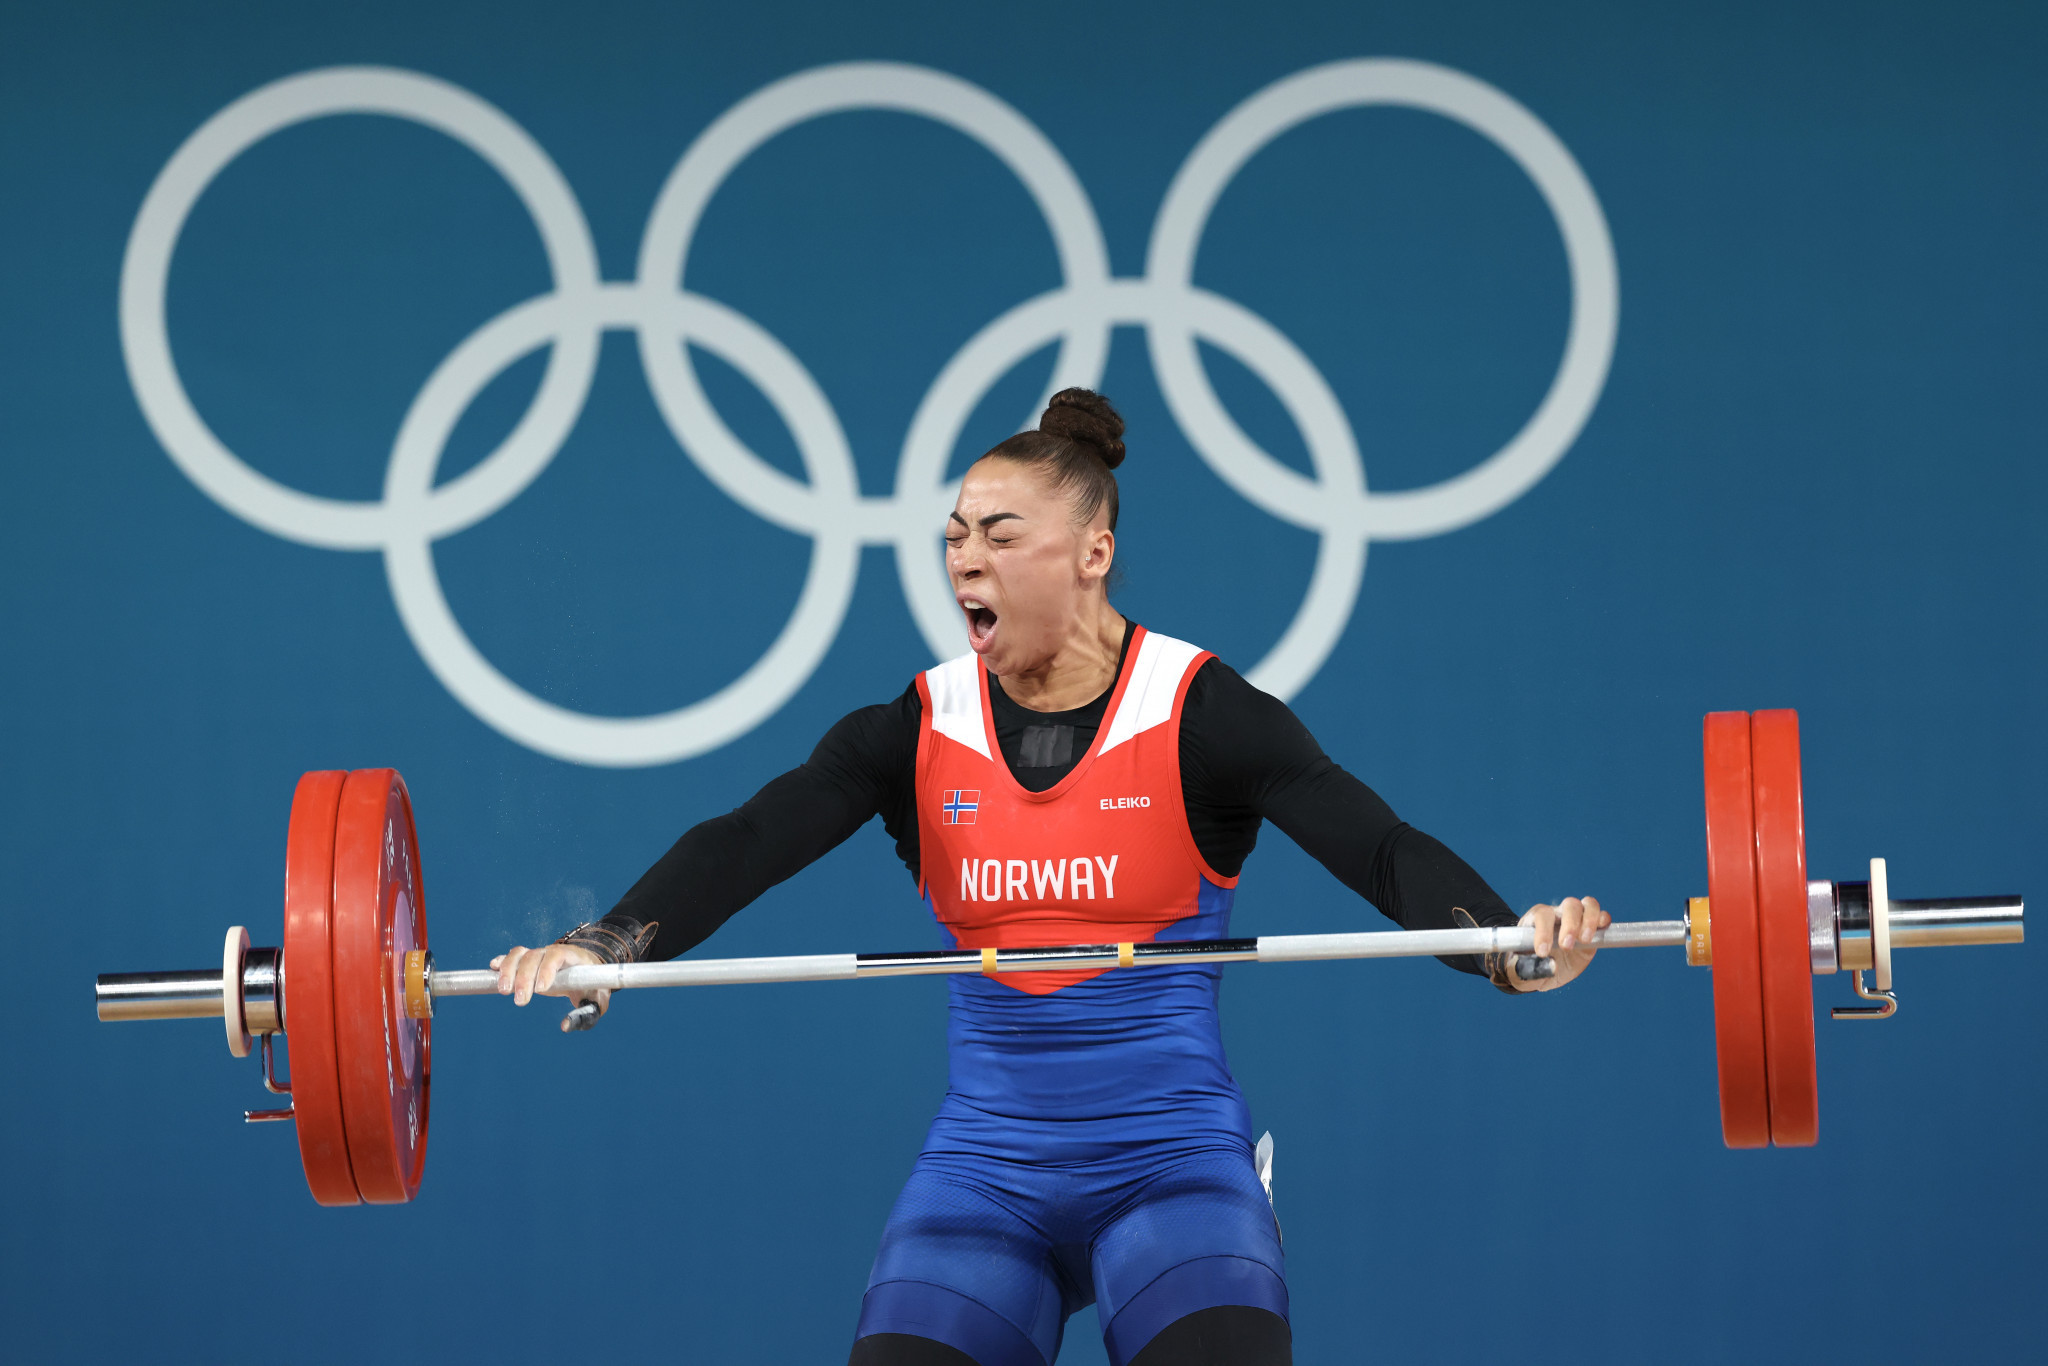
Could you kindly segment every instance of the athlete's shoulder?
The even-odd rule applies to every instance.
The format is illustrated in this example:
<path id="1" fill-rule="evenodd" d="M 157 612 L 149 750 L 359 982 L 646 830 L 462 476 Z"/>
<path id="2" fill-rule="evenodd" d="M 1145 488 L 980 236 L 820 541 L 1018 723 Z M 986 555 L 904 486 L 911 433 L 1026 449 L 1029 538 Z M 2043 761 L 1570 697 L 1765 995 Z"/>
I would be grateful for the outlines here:
<path id="1" fill-rule="evenodd" d="M 1311 732 L 1284 700 L 1260 688 L 1221 659 L 1211 656 L 1199 667 L 1185 694 L 1180 731 L 1185 772 L 1198 771 L 1226 782 L 1233 792 L 1254 780 L 1321 760 L 1325 756 Z"/>
<path id="2" fill-rule="evenodd" d="M 1286 710 L 1286 704 L 1279 698 L 1259 688 L 1218 655 L 1210 654 L 1198 668 L 1188 690 L 1185 704 L 1189 710 L 1218 708 L 1266 711 L 1272 709 Z"/>
<path id="3" fill-rule="evenodd" d="M 864 706 L 847 713 L 830 728 L 812 754 L 812 764 L 834 758 L 861 766 L 883 767 L 898 761 L 902 755 L 915 753 L 921 705 L 917 687 L 913 684 L 892 701 Z"/>

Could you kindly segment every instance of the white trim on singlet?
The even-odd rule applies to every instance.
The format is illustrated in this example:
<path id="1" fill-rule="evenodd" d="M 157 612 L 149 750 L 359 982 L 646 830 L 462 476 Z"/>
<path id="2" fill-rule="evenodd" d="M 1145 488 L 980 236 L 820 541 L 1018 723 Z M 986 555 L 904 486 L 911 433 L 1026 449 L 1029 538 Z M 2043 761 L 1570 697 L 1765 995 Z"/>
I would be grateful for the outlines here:
<path id="1" fill-rule="evenodd" d="M 1139 646 L 1128 683 L 1114 715 L 1109 719 L 1098 756 L 1143 732 L 1170 720 L 1185 674 L 1204 650 L 1186 642 L 1148 631 Z"/>
<path id="2" fill-rule="evenodd" d="M 931 725 L 934 731 L 963 745 L 987 759 L 991 759 L 983 713 L 983 702 L 977 656 L 969 653 L 927 670 L 924 675 L 932 707 Z"/>

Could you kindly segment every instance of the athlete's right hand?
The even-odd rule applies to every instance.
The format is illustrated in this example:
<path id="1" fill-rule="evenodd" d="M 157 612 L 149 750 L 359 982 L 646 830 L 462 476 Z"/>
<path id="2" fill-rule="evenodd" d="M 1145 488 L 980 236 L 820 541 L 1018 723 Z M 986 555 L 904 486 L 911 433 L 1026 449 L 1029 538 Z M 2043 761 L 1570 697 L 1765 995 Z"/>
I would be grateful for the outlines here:
<path id="1" fill-rule="evenodd" d="M 610 990 L 576 993 L 555 987 L 556 976 L 562 968 L 577 965 L 597 965 L 606 961 L 590 949 L 574 944 L 555 943 L 536 949 L 516 946 L 491 961 L 490 966 L 498 971 L 498 990 L 500 994 L 512 994 L 515 1005 L 524 1006 L 536 995 L 568 996 L 575 1005 L 593 1003 L 600 1017 L 608 1010 Z M 566 1016 L 561 1027 L 566 1032 L 575 1027 Z"/>

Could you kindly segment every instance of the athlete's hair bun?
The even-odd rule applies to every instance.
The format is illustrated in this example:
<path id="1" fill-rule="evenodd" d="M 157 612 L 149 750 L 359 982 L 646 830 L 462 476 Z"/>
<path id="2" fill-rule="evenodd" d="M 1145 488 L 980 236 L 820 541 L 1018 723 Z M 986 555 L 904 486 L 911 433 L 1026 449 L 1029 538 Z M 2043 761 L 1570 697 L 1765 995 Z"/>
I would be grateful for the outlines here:
<path id="1" fill-rule="evenodd" d="M 1053 395 L 1038 425 L 1039 431 L 1064 438 L 1092 449 L 1108 469 L 1115 470 L 1123 461 L 1127 450 L 1121 438 L 1126 425 L 1109 400 L 1096 391 L 1071 386 Z"/>
<path id="2" fill-rule="evenodd" d="M 1114 532 L 1120 508 L 1114 469 L 1125 460 L 1124 422 L 1106 397 L 1089 389 L 1067 388 L 1053 395 L 1036 431 L 1019 432 L 990 450 L 983 458 L 1015 461 L 1035 467 L 1071 498 L 1075 522 L 1085 527 L 1106 509 L 1107 527 Z"/>

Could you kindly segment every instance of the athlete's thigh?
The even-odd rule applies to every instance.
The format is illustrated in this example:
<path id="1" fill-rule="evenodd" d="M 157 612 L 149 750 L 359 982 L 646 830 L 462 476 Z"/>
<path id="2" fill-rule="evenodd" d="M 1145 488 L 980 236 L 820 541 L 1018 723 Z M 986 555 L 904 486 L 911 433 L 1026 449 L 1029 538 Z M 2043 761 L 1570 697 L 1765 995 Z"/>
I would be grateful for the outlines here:
<path id="1" fill-rule="evenodd" d="M 912 1172 L 885 1227 L 864 1301 L 857 1338 L 884 1333 L 928 1338 L 960 1350 L 982 1366 L 1038 1366 L 1055 1358 L 1065 1318 L 1074 1306 L 1054 1266 L 1048 1239 L 1019 1206 L 1018 1194 L 968 1171 L 945 1169 L 925 1161 Z"/>
<path id="2" fill-rule="evenodd" d="M 1250 1153 L 1232 1148 L 1177 1160 L 1145 1178 L 1095 1239 L 1092 1263 L 1098 1309 L 1111 1362 L 1125 1366 L 1165 1327 L 1197 1311 L 1227 1305 L 1246 1306 L 1286 1318 L 1288 1306 L 1284 1278 L 1284 1260 L 1272 1208 L 1253 1167 Z"/>

